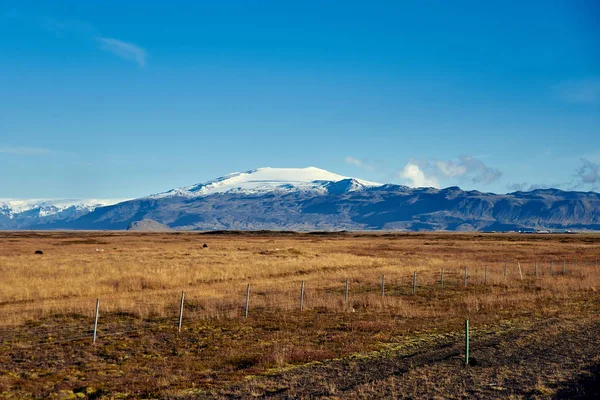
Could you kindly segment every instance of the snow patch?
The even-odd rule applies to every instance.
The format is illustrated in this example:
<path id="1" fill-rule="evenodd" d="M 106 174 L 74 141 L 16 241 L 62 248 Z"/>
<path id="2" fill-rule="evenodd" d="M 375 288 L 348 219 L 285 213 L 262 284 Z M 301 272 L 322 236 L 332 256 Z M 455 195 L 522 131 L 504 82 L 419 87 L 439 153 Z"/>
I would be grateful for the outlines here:
<path id="1" fill-rule="evenodd" d="M 5 215 L 12 219 L 15 215 L 30 211 L 37 210 L 39 217 L 45 217 L 56 214 L 68 209 L 72 208 L 77 211 L 92 212 L 95 208 L 116 204 L 129 199 L 0 199 L 0 213 Z"/>
<path id="2" fill-rule="evenodd" d="M 328 192 L 327 187 L 333 183 L 348 180 L 353 181 L 348 190 L 357 190 L 369 187 L 381 186 L 381 184 L 347 177 L 314 167 L 300 168 L 274 168 L 267 167 L 243 172 L 236 172 L 214 180 L 186 187 L 174 189 L 148 197 L 153 199 L 175 196 L 192 198 L 206 196 L 218 193 L 234 193 L 249 194 L 262 193 L 270 191 L 279 191 L 288 192 L 300 190 L 305 191 L 315 191 L 323 194 Z"/>

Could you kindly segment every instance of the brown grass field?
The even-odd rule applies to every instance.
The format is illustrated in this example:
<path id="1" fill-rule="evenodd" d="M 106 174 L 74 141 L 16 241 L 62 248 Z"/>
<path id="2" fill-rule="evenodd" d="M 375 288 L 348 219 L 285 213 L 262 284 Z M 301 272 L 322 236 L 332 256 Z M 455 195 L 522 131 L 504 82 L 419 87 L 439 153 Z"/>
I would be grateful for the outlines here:
<path id="1" fill-rule="evenodd" d="M 405 234 L 181 233 L 67 232 L 0 232 L 0 398 L 130 398 L 349 398 L 592 398 L 598 395 L 600 372 L 600 235 L 453 234 L 449 233 Z M 464 319 L 471 324 L 471 365 L 464 366 Z M 91 345 L 96 298 L 100 301 L 97 343 Z M 185 294 L 182 332 L 176 331 L 182 290 Z M 251 283 L 249 317 L 244 319 L 246 288 Z M 305 281 L 304 310 L 300 312 L 300 282 Z M 349 281 L 349 298 L 345 302 L 345 279 Z M 381 292 L 382 275 L 385 279 L 385 297 Z M 416 271 L 417 285 L 413 295 L 413 275 Z"/>

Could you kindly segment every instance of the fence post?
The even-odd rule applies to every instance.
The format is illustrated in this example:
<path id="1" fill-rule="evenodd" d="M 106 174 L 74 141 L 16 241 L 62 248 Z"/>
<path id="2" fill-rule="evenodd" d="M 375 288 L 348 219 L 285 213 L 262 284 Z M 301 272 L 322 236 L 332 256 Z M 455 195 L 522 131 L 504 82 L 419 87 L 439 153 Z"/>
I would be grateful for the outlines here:
<path id="1" fill-rule="evenodd" d="M 349 302 L 349 280 L 350 279 L 346 278 L 345 283 L 345 305 L 347 311 L 349 307 L 348 300 Z"/>
<path id="2" fill-rule="evenodd" d="M 385 276 L 383 273 L 381 281 L 381 297 L 384 297 L 385 295 Z"/>
<path id="3" fill-rule="evenodd" d="M 535 266 L 535 277 L 537 281 L 538 278 L 538 264 L 536 261 Z"/>
<path id="4" fill-rule="evenodd" d="M 521 267 L 520 262 L 518 262 L 518 266 L 520 278 L 521 281 L 523 281 L 523 277 Z"/>
<path id="5" fill-rule="evenodd" d="M 413 293 L 411 294 L 415 295 L 416 293 L 417 278 L 415 277 L 417 276 L 416 271 L 413 274 Z"/>
<path id="6" fill-rule="evenodd" d="M 504 276 L 506 279 L 507 273 L 507 263 L 504 263 Z"/>
<path id="7" fill-rule="evenodd" d="M 97 298 L 96 302 L 95 313 L 95 317 L 93 333 L 93 344 L 95 344 L 97 336 L 97 329 L 99 313 L 99 298 Z"/>
<path id="8" fill-rule="evenodd" d="M 184 304 L 184 292 L 183 290 L 181 296 L 180 309 L 178 327 L 178 332 L 181 332 L 182 325 L 182 321 Z"/>
<path id="9" fill-rule="evenodd" d="M 245 318 L 247 318 L 249 313 L 249 298 L 250 294 L 251 286 L 249 283 L 247 286 L 246 298 L 245 311 Z"/>
<path id="10" fill-rule="evenodd" d="M 465 365 L 468 365 L 469 363 L 469 323 L 468 319 L 466 320 L 465 321 Z"/>
<path id="11" fill-rule="evenodd" d="M 305 282 L 303 281 L 301 282 L 300 299 L 300 310 L 302 313 L 303 309 L 303 304 L 304 294 Z"/>
<path id="12" fill-rule="evenodd" d="M 441 271 L 441 282 L 440 280 L 441 289 L 445 288 L 444 287 L 444 268 L 442 268 Z"/>
<path id="13" fill-rule="evenodd" d="M 467 267 L 465 264 L 464 269 L 464 287 L 468 286 L 467 285 Z"/>
<path id="14" fill-rule="evenodd" d="M 485 266 L 484 279 L 484 284 L 487 285 L 488 281 L 488 265 Z"/>

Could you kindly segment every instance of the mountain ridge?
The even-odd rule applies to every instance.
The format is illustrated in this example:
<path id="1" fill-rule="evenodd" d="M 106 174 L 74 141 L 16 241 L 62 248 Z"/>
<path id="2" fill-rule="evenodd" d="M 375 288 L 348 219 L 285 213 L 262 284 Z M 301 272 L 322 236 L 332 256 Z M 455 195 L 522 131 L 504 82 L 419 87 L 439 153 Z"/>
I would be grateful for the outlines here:
<path id="1" fill-rule="evenodd" d="M 164 192 L 147 196 L 149 198 L 162 198 L 172 196 L 198 197 L 235 190 L 251 192 L 258 192 L 272 190 L 276 188 L 281 189 L 299 188 L 307 190 L 320 188 L 323 183 L 334 182 L 351 179 L 366 187 L 381 185 L 377 183 L 339 175 L 325 170 L 310 166 L 305 168 L 277 168 L 265 167 L 243 172 L 235 172 L 206 182 L 184 187 L 177 188 Z"/>
<path id="2" fill-rule="evenodd" d="M 600 230 L 600 194 L 593 192 L 564 191 L 559 189 L 538 189 L 528 192 L 519 191 L 503 194 L 488 193 L 475 190 L 465 191 L 456 186 L 444 188 L 415 188 L 394 184 L 381 184 L 344 176 L 313 167 L 303 168 L 263 168 L 232 174 L 206 182 L 171 190 L 153 195 L 64 214 L 57 212 L 52 218 L 15 215 L 7 219 L 0 207 L 0 229 L 125 229 L 142 220 L 151 220 L 175 230 L 256 230 L 260 229 L 312 231 L 317 230 L 398 230 L 402 231 L 427 230 L 471 231 L 492 230 Z"/>

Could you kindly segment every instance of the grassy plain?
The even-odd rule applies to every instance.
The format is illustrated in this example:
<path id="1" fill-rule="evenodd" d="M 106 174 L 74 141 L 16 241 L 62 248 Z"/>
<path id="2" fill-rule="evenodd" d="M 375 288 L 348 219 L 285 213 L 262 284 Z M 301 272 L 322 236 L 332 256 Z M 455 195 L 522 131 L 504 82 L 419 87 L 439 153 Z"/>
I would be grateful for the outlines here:
<path id="1" fill-rule="evenodd" d="M 359 359 L 365 364 L 355 376 L 372 377 L 344 383 L 335 372 L 315 394 L 332 397 L 406 397 L 406 385 L 430 374 L 433 368 L 448 368 L 464 381 L 464 368 L 432 356 L 453 347 L 449 360 L 458 359 L 462 326 L 467 317 L 474 330 L 474 345 L 496 350 L 508 343 L 550 342 L 560 332 L 594 332 L 599 321 L 600 235 L 434 234 L 295 234 L 289 233 L 215 234 L 181 233 L 158 234 L 87 232 L 8 232 L 0 237 L 0 397 L 129 398 L 152 397 L 186 398 L 271 396 L 308 397 L 317 388 L 300 386 L 309 370 L 312 382 L 336 369 L 335 365 Z M 577 365 L 548 367 L 548 375 L 538 364 L 487 366 L 508 380 L 497 396 L 554 397 L 572 387 L 581 374 L 598 365 L 598 350 L 591 349 Z M 412 397 L 469 397 L 468 386 L 435 384 L 433 378 L 412 391 Z M 417 378 L 413 369 L 395 375 L 379 371 L 373 366 L 388 362 L 390 371 L 404 371 L 398 360 L 415 357 L 416 352 L 432 354 Z M 101 300 L 97 345 L 90 345 L 96 297 Z M 182 333 L 176 333 L 181 291 L 186 291 Z M 251 284 L 249 318 L 243 319 L 246 285 Z M 533 374 L 531 380 L 510 383 L 511 373 Z M 304 311 L 299 310 L 300 282 L 305 281 Z M 344 282 L 349 279 L 349 298 L 346 304 Z M 381 276 L 385 275 L 385 297 L 381 295 Z M 444 289 L 440 288 L 442 267 L 444 271 Z M 413 296 L 413 278 L 416 271 L 417 285 Z M 467 266 L 466 288 L 463 273 Z"/>

